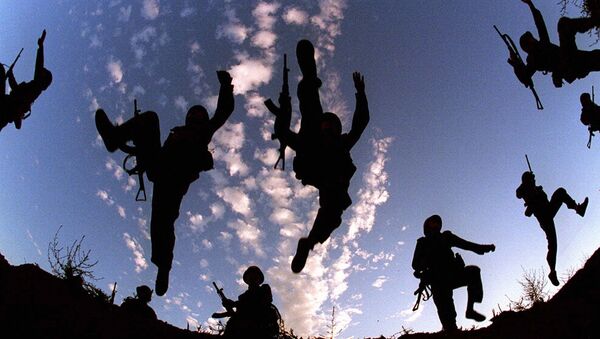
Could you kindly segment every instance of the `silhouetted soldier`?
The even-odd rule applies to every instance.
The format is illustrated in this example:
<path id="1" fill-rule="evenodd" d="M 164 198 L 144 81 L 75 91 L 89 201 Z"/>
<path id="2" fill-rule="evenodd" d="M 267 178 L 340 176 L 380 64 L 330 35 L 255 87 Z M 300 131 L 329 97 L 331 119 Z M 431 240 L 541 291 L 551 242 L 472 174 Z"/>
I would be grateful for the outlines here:
<path id="1" fill-rule="evenodd" d="M 26 117 L 26 113 L 31 111 L 31 106 L 41 93 L 48 88 L 52 81 L 52 73 L 44 67 L 44 47 L 43 45 L 46 35 L 45 29 L 38 41 L 38 48 L 37 52 L 34 76 L 33 81 L 17 83 L 11 66 L 6 74 L 4 68 L 0 63 L 0 95 L 2 96 L 0 106 L 0 130 L 12 121 L 16 128 L 20 130 L 22 120 Z M 5 82 L 7 78 L 11 91 L 9 95 L 5 95 Z"/>
<path id="2" fill-rule="evenodd" d="M 251 266 L 243 273 L 243 280 L 248 286 L 248 290 L 239 296 L 237 302 L 230 299 L 224 299 L 222 303 L 226 309 L 230 309 L 235 308 L 235 312 L 228 321 L 225 333 L 225 337 L 230 338 L 276 338 L 279 331 L 279 327 L 278 323 L 279 315 L 272 303 L 273 300 L 270 286 L 264 283 L 264 276 L 261 270 L 256 266 Z"/>
<path id="3" fill-rule="evenodd" d="M 480 255 L 495 250 L 494 244 L 484 245 L 477 244 L 465 240 L 448 231 L 441 232 L 442 220 L 439 215 L 432 215 L 424 221 L 424 231 L 425 237 L 418 238 L 412 262 L 415 277 L 423 280 L 431 286 L 433 298 L 441 322 L 444 330 L 456 330 L 456 313 L 453 298 L 453 290 L 463 286 L 467 286 L 468 297 L 465 317 L 480 322 L 485 320 L 485 316 L 475 311 L 473 307 L 475 303 L 481 303 L 483 296 L 483 290 L 479 267 L 470 265 L 466 266 L 459 254 L 454 254 L 451 248 L 456 247 L 474 252 Z"/>
<path id="4" fill-rule="evenodd" d="M 582 106 L 580 120 L 584 125 L 588 126 L 589 132 L 600 131 L 600 106 L 597 105 L 592 101 L 589 93 L 583 93 L 580 97 L 580 101 Z"/>
<path id="5" fill-rule="evenodd" d="M 548 244 L 547 260 L 550 270 L 549 279 L 553 285 L 558 286 L 559 284 L 555 267 L 556 263 L 557 245 L 557 239 L 554 218 L 561 206 L 565 204 L 569 209 L 573 209 L 579 216 L 584 217 L 588 203 L 587 196 L 581 204 L 577 204 L 570 196 L 565 189 L 561 187 L 556 190 L 549 201 L 546 194 L 541 186 L 536 186 L 535 176 L 531 171 L 527 171 L 522 174 L 522 182 L 516 191 L 517 198 L 524 200 L 526 209 L 524 213 L 527 217 L 534 215 L 538 221 L 547 238 Z"/>
<path id="6" fill-rule="evenodd" d="M 369 112 L 365 90 L 364 77 L 358 72 L 352 73 L 356 92 L 356 107 L 350 132 L 342 134 L 342 126 L 340 120 L 334 113 L 328 112 L 323 113 L 318 92 L 322 82 L 317 76 L 313 45 L 307 40 L 302 40 L 298 43 L 296 52 L 303 79 L 299 82 L 297 93 L 299 100 L 301 119 L 300 131 L 296 133 L 289 129 L 291 117 L 291 105 L 281 104 L 282 108 L 288 107 L 275 121 L 275 131 L 281 141 L 296 151 L 296 156 L 293 165 L 296 176 L 305 185 L 311 185 L 319 189 L 319 201 L 320 207 L 308 237 L 304 237 L 299 240 L 297 250 L 291 265 L 293 272 L 298 273 L 304 268 L 309 252 L 316 244 L 325 242 L 333 231 L 341 224 L 343 211 L 352 204 L 348 191 L 350 180 L 356 170 L 349 152 L 359 139 L 369 121 Z"/>
<path id="7" fill-rule="evenodd" d="M 540 40 L 535 38 L 529 30 L 520 37 L 520 46 L 528 55 L 526 59 L 527 63 L 524 68 L 515 67 L 515 72 L 520 81 L 526 84 L 525 79 L 529 79 L 536 71 L 551 72 L 554 86 L 561 87 L 564 79 L 571 84 L 574 80 L 583 78 L 593 71 L 600 71 L 600 50 L 586 51 L 579 50 L 576 44 L 576 34 L 586 32 L 600 25 L 600 17 L 596 17 L 598 13 L 592 13 L 592 17 L 574 18 L 561 17 L 558 22 L 559 47 L 551 42 L 541 12 L 534 6 L 531 0 L 522 0 L 531 10 Z M 508 61 L 514 66 L 512 59 Z"/>
<path id="8" fill-rule="evenodd" d="M 168 289 L 169 272 L 172 264 L 175 239 L 174 223 L 178 216 L 182 199 L 189 187 L 199 176 L 199 172 L 213 169 L 212 155 L 208 150 L 208 145 L 213 135 L 228 119 L 234 108 L 233 88 L 230 75 L 225 71 L 218 71 L 217 75 L 220 82 L 219 98 L 214 116 L 210 119 L 205 108 L 200 105 L 192 106 L 187 112 L 185 125 L 173 128 L 161 148 L 159 121 L 157 114 L 151 111 L 140 114 L 118 126 L 112 124 L 103 110 L 99 109 L 96 113 L 96 126 L 108 151 L 113 152 L 118 148 L 123 148 L 128 141 L 132 140 L 135 146 L 137 167 L 146 171 L 148 179 L 154 183 L 152 202 L 151 229 L 152 255 L 151 261 L 158 267 L 155 290 L 157 295 L 162 296 Z"/>
<path id="9" fill-rule="evenodd" d="M 156 314 L 152 308 L 148 305 L 151 300 L 152 294 L 153 291 L 146 285 L 141 285 L 136 288 L 136 295 L 133 297 L 127 297 L 121 305 L 121 309 L 131 314 L 135 314 L 141 318 L 152 320 L 156 320 L 157 318 Z"/>

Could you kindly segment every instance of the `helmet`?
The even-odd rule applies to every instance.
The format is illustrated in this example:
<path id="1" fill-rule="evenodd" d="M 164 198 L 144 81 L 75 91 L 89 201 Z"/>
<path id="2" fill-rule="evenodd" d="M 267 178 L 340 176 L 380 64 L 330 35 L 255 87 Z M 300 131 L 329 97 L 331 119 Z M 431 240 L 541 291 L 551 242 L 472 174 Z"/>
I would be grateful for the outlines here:
<path id="1" fill-rule="evenodd" d="M 529 53 L 531 49 L 532 45 L 532 43 L 536 41 L 536 40 L 533 35 L 530 31 L 527 31 L 523 34 L 522 34 L 519 40 L 519 44 L 522 49 L 526 52 Z"/>
<path id="2" fill-rule="evenodd" d="M 153 291 L 146 285 L 141 285 L 136 288 L 136 292 L 138 299 L 148 301 L 148 303 L 151 299 L 151 298 Z"/>
<path id="3" fill-rule="evenodd" d="M 427 236 L 435 234 L 440 232 L 442 227 L 442 220 L 440 216 L 438 215 L 432 215 L 425 220 L 423 225 L 424 233 Z"/>
<path id="4" fill-rule="evenodd" d="M 589 93 L 582 93 L 580 96 L 580 103 L 584 106 L 588 105 L 593 102 L 592 101 Z"/>
<path id="5" fill-rule="evenodd" d="M 251 266 L 246 269 L 246 270 L 243 275 L 243 280 L 246 284 L 250 285 L 254 284 L 259 285 L 263 283 L 264 281 L 264 276 L 262 272 L 259 267 L 255 266 Z"/>
<path id="6" fill-rule="evenodd" d="M 53 78 L 52 74 L 48 69 L 44 68 L 43 68 L 39 75 L 40 85 L 40 86 L 42 90 L 46 90 L 49 86 L 51 83 Z"/>
<path id="7" fill-rule="evenodd" d="M 341 121 L 337 115 L 331 112 L 326 112 L 322 114 L 321 123 L 321 130 L 325 132 L 330 130 L 333 135 L 337 136 L 341 135 L 342 129 Z"/>
<path id="8" fill-rule="evenodd" d="M 194 124 L 203 124 L 207 122 L 208 120 L 208 113 L 206 109 L 206 108 L 201 105 L 193 105 L 187 112 L 185 124 L 188 126 Z"/>
<path id="9" fill-rule="evenodd" d="M 522 181 L 523 182 L 528 182 L 533 181 L 535 180 L 535 176 L 532 172 L 528 171 L 525 171 L 522 175 L 521 179 Z"/>

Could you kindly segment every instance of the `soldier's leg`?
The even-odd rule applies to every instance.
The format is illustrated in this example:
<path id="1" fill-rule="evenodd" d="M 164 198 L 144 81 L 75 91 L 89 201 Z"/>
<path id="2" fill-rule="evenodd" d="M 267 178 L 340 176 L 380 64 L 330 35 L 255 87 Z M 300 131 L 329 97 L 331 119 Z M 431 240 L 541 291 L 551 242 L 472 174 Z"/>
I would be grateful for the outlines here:
<path id="1" fill-rule="evenodd" d="M 189 183 L 182 183 L 159 179 L 155 181 L 153 191 L 151 222 L 151 239 L 152 249 L 151 260 L 158 268 L 155 290 L 157 295 L 162 296 L 168 288 L 168 284 L 169 272 L 172 265 L 175 236 L 174 224 L 179 215 L 179 211 L 182 200 L 189 186 Z"/>
<path id="2" fill-rule="evenodd" d="M 548 276 L 553 285 L 558 286 L 559 284 L 557 277 L 555 266 L 556 266 L 557 246 L 557 239 L 555 227 L 553 220 L 545 222 L 542 226 L 541 224 L 542 228 L 545 233 L 548 245 L 547 257 L 546 257 L 548 265 L 549 265 L 550 273 Z"/>
<path id="3" fill-rule="evenodd" d="M 146 165 L 154 161 L 161 147 L 160 140 L 160 133 L 159 120 L 157 114 L 151 111 L 147 111 L 132 118 L 120 125 L 116 126 L 109 120 L 105 112 L 101 109 L 96 111 L 95 120 L 98 131 L 108 151 L 113 153 L 118 147 L 130 153 L 126 146 L 127 141 L 133 141 L 136 147 L 135 152 L 137 162 Z"/>
<path id="4" fill-rule="evenodd" d="M 321 81 L 317 76 L 316 63 L 314 57 L 314 46 L 307 40 L 302 40 L 297 43 L 296 53 L 298 61 L 303 77 L 298 85 L 297 94 L 299 101 L 299 106 L 301 117 L 300 135 L 309 134 L 313 134 L 318 127 L 320 115 L 324 112 L 320 102 L 319 89 L 321 86 Z"/>
<path id="5" fill-rule="evenodd" d="M 571 52 L 577 50 L 576 42 L 575 37 L 577 33 L 584 33 L 598 26 L 599 22 L 597 19 L 594 19 L 585 17 L 579 18 L 575 18 L 561 17 L 558 22 L 557 27 L 559 38 L 559 44 L 561 49 L 565 49 Z"/>
<path id="6" fill-rule="evenodd" d="M 467 286 L 467 292 L 468 296 L 466 314 L 465 313 L 466 318 L 472 319 L 479 322 L 485 320 L 485 316 L 481 314 L 474 310 L 474 303 L 481 303 L 483 296 L 483 289 L 481 277 L 480 268 L 473 265 L 469 265 L 464 268 L 462 279 L 463 284 Z"/>
<path id="7" fill-rule="evenodd" d="M 456 313 L 454 304 L 453 299 L 453 292 L 452 288 L 444 286 L 438 286 L 432 285 L 432 291 L 434 304 L 436 305 L 438 316 L 443 327 L 443 330 L 453 330 L 457 329 L 456 322 Z"/>
<path id="8" fill-rule="evenodd" d="M 581 216 L 585 215 L 586 210 L 588 202 L 588 198 L 585 199 L 583 203 L 578 205 L 575 201 L 567 192 L 564 188 L 560 187 L 553 194 L 550 200 L 550 209 L 549 213 L 552 218 L 556 215 L 562 204 L 566 204 L 567 208 L 575 210 Z"/>
<path id="9" fill-rule="evenodd" d="M 4 70 L 4 65 L 0 63 L 0 96 L 4 96 L 6 93 L 6 82 L 7 78 L 5 68 Z"/>

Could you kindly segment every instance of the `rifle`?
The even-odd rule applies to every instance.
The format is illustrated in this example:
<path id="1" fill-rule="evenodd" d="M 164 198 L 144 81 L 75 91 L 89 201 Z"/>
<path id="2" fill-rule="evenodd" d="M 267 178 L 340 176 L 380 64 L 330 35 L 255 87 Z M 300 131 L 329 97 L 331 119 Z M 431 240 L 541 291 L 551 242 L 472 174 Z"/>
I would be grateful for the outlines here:
<path id="1" fill-rule="evenodd" d="M 414 292 L 414 295 L 417 295 L 417 299 L 412 309 L 413 312 L 417 310 L 419 308 L 421 300 L 426 301 L 430 299 L 432 295 L 431 286 L 426 282 L 424 278 L 421 278 L 418 289 Z"/>
<path id="2" fill-rule="evenodd" d="M 219 288 L 213 280 L 213 285 L 215 288 L 216 292 L 220 298 L 223 305 L 226 309 L 226 312 L 217 312 L 213 313 L 211 317 L 217 319 L 219 318 L 230 317 L 235 314 L 235 310 L 230 306 L 225 306 L 225 301 L 228 300 L 225 295 L 223 291 L 223 288 Z"/>
<path id="3" fill-rule="evenodd" d="M 543 110 L 543 106 L 539 97 L 534 87 L 531 77 L 525 75 L 525 71 L 526 67 L 514 42 L 508 34 L 504 34 L 500 32 L 496 25 L 492 25 L 498 34 L 504 42 L 507 47 L 509 51 L 510 56 L 508 62 L 513 68 L 516 75 L 520 82 L 524 84 L 526 88 L 530 89 L 536 101 L 536 106 L 538 110 Z"/>
<path id="4" fill-rule="evenodd" d="M 276 119 L 281 117 L 282 114 L 291 113 L 291 100 L 289 92 L 288 76 L 289 70 L 287 66 L 287 54 L 284 54 L 283 75 L 283 80 L 282 89 L 279 96 L 279 107 L 276 106 L 271 99 L 264 101 L 264 103 L 269 111 L 275 115 Z M 280 143 L 279 152 L 279 156 L 274 166 L 275 170 L 281 160 L 281 170 L 285 170 L 285 151 L 287 146 L 279 137 L 276 132 L 271 135 L 271 140 L 279 139 Z"/>
<path id="5" fill-rule="evenodd" d="M 123 168 L 128 175 L 138 175 L 138 180 L 140 186 L 136 195 L 136 201 L 146 201 L 147 199 L 144 180 L 143 173 L 144 175 L 145 170 L 136 165 L 135 167 L 128 169 L 126 165 L 128 161 L 131 157 L 136 156 L 136 148 L 132 146 L 125 144 L 119 148 L 124 152 L 129 154 L 124 158 L 122 165 Z M 138 100 L 134 99 L 134 117 L 139 115 L 140 111 L 137 106 L 137 101 Z M 142 195 L 140 198 L 140 193 Z"/>
<path id="6" fill-rule="evenodd" d="M 533 210 L 530 205 L 529 207 L 526 201 L 524 204 L 524 205 L 526 209 L 524 213 L 527 217 L 531 217 L 529 216 L 533 215 Z M 533 173 L 528 157 L 526 153 L 525 155 L 526 160 L 528 167 L 529 171 L 533 176 Z"/>
<path id="7" fill-rule="evenodd" d="M 117 283 L 116 281 L 115 284 L 114 283 L 110 298 L 109 299 L 110 304 L 114 304 L 114 300 L 116 295 Z"/>
<path id="8" fill-rule="evenodd" d="M 528 167 L 530 173 L 533 174 L 533 172 L 529 161 L 528 158 L 527 154 L 525 154 L 525 156 Z"/>
<path id="9" fill-rule="evenodd" d="M 13 62 L 9 67 L 6 73 L 7 73 L 11 72 L 21 55 L 22 51 L 23 53 L 24 48 L 21 48 L 20 52 L 18 54 Z"/>

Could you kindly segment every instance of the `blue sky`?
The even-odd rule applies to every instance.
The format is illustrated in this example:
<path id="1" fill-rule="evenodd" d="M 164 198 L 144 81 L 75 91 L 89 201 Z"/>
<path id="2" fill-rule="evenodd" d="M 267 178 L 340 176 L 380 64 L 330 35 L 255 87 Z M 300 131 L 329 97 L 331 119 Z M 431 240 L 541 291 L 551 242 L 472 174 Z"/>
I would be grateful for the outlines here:
<path id="1" fill-rule="evenodd" d="M 0 61 L 10 63 L 21 47 L 26 48 L 14 71 L 19 81 L 32 79 L 37 37 L 46 28 L 46 66 L 54 73 L 54 84 L 33 104 L 33 114 L 17 132 L 11 124 L 0 132 L 0 250 L 13 265 L 32 261 L 47 269 L 46 246 L 60 225 L 64 244 L 86 235 L 84 243 L 97 261 L 98 286 L 109 292 L 109 283 L 118 282 L 117 301 L 133 293 L 137 284 L 153 285 L 156 269 L 150 262 L 149 220 L 151 204 L 135 202 L 136 178 L 128 178 L 120 168 L 123 153 L 108 154 L 99 141 L 92 118 L 96 107 L 103 107 L 114 121 L 131 118 L 135 97 L 141 109 L 159 113 L 163 141 L 170 128 L 182 124 L 188 107 L 199 102 L 213 111 L 218 85 L 215 70 L 228 69 L 234 78 L 236 108 L 227 125 L 212 139 L 215 169 L 202 175 L 191 187 L 181 207 L 170 290 L 163 298 L 155 297 L 151 304 L 161 319 L 184 328 L 188 322 L 205 326 L 220 305 L 210 283 L 216 280 L 232 298 L 244 290 L 240 274 L 251 263 L 262 267 L 286 324 L 300 334 L 325 334 L 330 311 L 335 306 L 342 337 L 390 335 L 405 327 L 420 331 L 434 331 L 440 328 L 432 301 L 422 304 L 419 313 L 410 312 L 417 283 L 409 264 L 424 219 L 433 213 L 443 216 L 445 228 L 472 241 L 497 244 L 496 252 L 483 256 L 463 252 L 464 261 L 481 266 L 486 297 L 478 309 L 490 317 L 493 308 L 519 296 L 518 280 L 524 269 L 546 269 L 544 235 L 534 219 L 526 218 L 514 192 L 526 167 L 524 154 L 528 154 L 538 181 L 549 194 L 563 185 L 578 202 L 589 195 L 591 204 L 584 220 L 565 208 L 556 217 L 559 245 L 557 268 L 560 276 L 577 267 L 598 247 L 598 143 L 587 149 L 587 130 L 579 121 L 579 95 L 597 83 L 597 73 L 557 90 L 549 77 L 536 74 L 534 80 L 545 109 L 537 112 L 531 93 L 518 83 L 506 61 L 507 51 L 491 25 L 495 24 L 515 39 L 526 30 L 535 30 L 530 12 L 521 1 L 316 1 L 221 2 L 217 1 L 0 1 L 3 23 L 0 32 Z M 273 119 L 261 103 L 265 98 L 276 98 L 280 90 L 282 53 L 289 53 L 291 90 L 294 94 L 299 73 L 295 58 L 295 45 L 302 37 L 312 40 L 317 48 L 319 72 L 324 82 L 321 94 L 324 108 L 340 114 L 348 131 L 354 106 L 353 70 L 364 73 L 372 121 L 352 153 L 357 170 L 349 190 L 355 204 L 344 213 L 344 221 L 330 241 L 313 252 L 303 273 L 295 276 L 288 267 L 299 237 L 308 233 L 318 206 L 316 190 L 301 187 L 289 169 L 285 172 L 271 170 L 278 144 L 270 140 Z M 551 2 L 539 3 L 553 41 L 557 41 L 556 26 L 561 7 Z M 475 325 L 463 317 L 466 295 L 464 288 L 454 293 L 460 327 Z M 578 38 L 581 49 L 599 47 L 586 34 Z M 578 16 L 576 7 L 567 14 Z"/>

